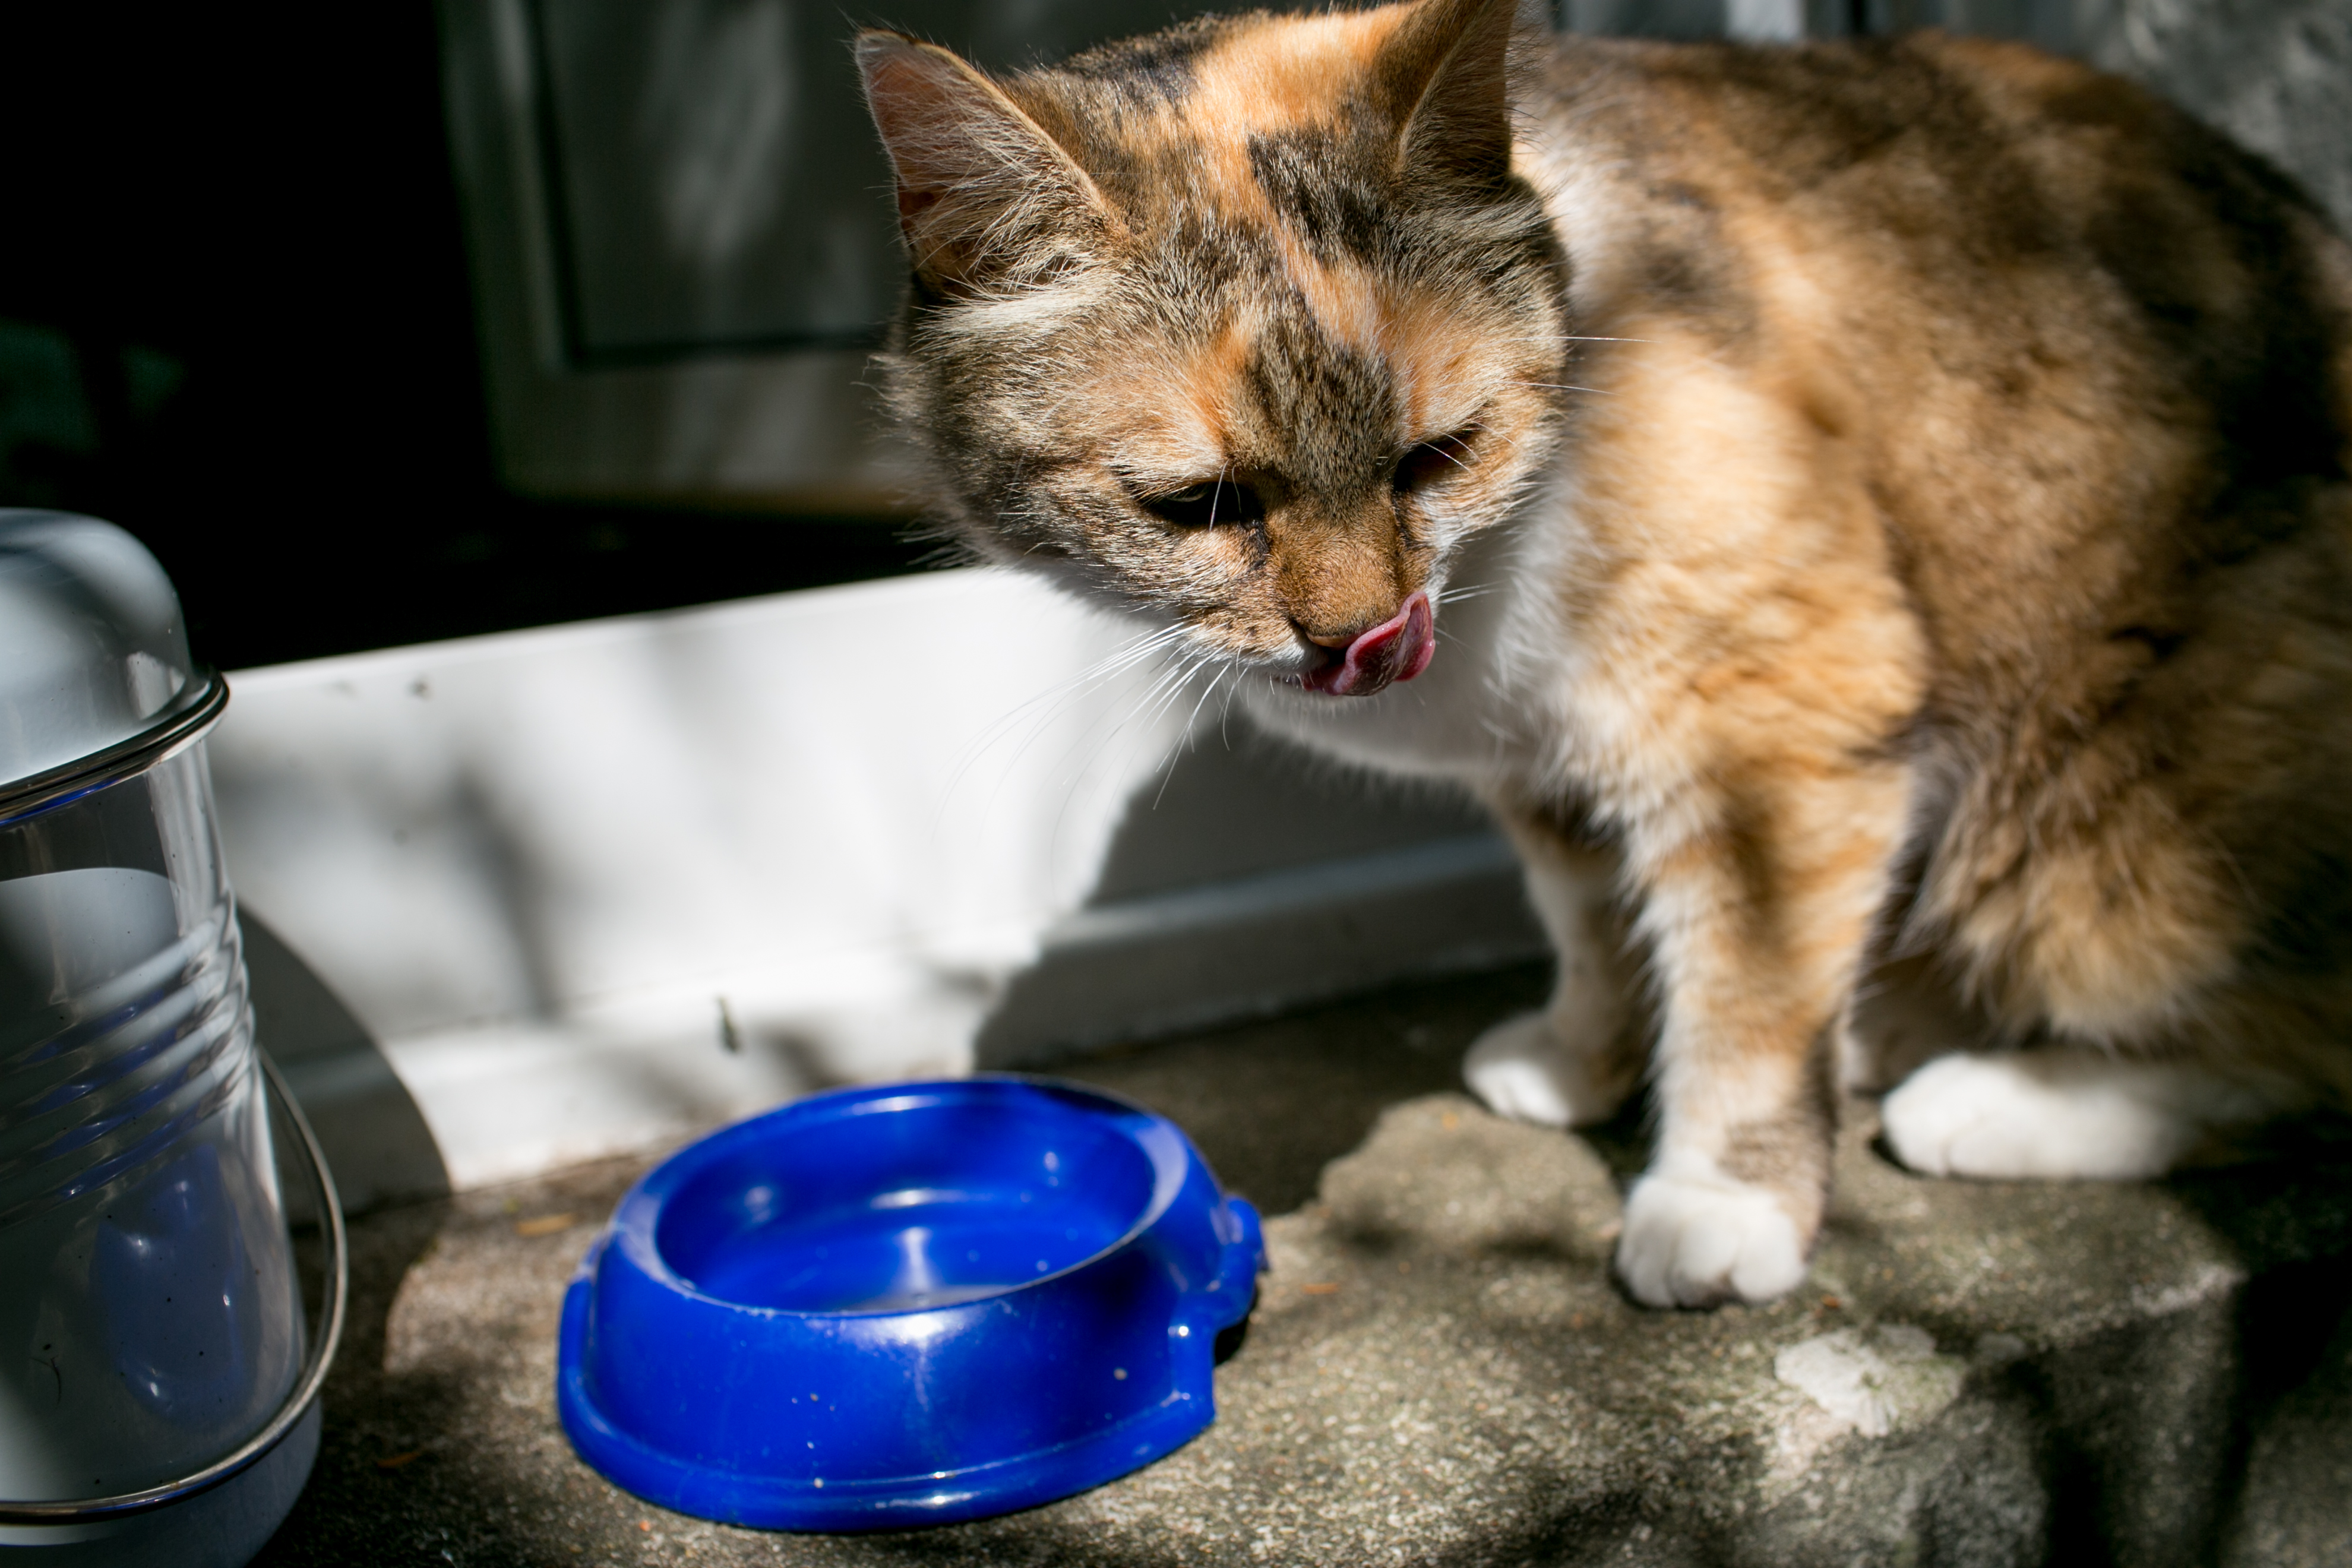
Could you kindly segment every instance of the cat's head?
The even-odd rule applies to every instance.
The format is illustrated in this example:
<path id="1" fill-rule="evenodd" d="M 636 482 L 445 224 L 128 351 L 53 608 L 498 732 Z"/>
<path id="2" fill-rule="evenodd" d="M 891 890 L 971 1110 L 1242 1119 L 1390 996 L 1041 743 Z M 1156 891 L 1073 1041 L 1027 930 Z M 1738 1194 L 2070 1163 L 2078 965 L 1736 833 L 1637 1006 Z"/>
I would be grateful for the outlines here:
<path id="1" fill-rule="evenodd" d="M 914 282 L 886 367 L 892 406 L 933 460 L 942 506 L 965 539 L 990 558 L 1042 568 L 1179 627 L 1191 646 L 1318 690 L 1367 691 L 1419 672 L 1432 648 L 1429 616 L 1461 541 L 1502 519 L 1543 468 L 1557 438 L 1565 324 L 1565 262 L 1538 195 L 1511 171 L 1510 0 L 1423 0 L 1357 13 L 1209 18 L 997 80 L 942 48 L 878 31 L 856 41 L 869 103 L 891 157 Z"/>

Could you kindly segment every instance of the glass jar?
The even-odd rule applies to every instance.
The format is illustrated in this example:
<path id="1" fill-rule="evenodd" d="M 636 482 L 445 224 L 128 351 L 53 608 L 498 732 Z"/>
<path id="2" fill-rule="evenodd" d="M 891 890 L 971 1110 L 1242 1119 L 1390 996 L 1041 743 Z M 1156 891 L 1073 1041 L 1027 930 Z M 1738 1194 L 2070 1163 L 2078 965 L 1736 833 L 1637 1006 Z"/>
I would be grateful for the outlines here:
<path id="1" fill-rule="evenodd" d="M 156 1561 L 244 1563 L 285 1513 L 250 1519 L 256 1466 L 289 1507 L 316 1447 L 316 1415 L 303 1419 L 330 1345 L 310 1356 L 229 885 L 224 873 L 201 738 L 227 700 L 220 676 L 191 661 L 168 580 L 129 534 L 91 519 L 0 511 L 0 1545 L 89 1546 L 92 1561 Z M 163 1516 L 181 1504 L 244 1520 L 226 1532 Z M 278 1453 L 298 1425 L 309 1440 Z"/>

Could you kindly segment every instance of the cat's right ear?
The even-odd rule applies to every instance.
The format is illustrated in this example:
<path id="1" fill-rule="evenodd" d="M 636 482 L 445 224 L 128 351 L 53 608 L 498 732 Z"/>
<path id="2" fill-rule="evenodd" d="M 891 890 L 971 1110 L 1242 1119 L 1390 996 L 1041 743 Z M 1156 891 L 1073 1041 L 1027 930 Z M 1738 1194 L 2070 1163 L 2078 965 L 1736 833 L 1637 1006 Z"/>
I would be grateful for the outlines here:
<path id="1" fill-rule="evenodd" d="M 1051 137 L 979 70 L 949 50 L 891 32 L 869 29 L 859 34 L 854 45 L 869 108 L 893 164 L 900 225 L 918 279 L 943 295 L 968 296 L 1015 289 L 1051 276 L 1108 237 L 1117 222 L 1094 183 Z"/>

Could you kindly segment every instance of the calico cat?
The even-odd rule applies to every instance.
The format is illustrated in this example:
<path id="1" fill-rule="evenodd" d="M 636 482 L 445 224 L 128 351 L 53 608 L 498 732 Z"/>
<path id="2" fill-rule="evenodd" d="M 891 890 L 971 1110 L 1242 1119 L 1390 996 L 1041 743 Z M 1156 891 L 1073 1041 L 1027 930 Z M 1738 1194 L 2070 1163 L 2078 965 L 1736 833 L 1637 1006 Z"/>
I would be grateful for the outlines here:
<path id="1" fill-rule="evenodd" d="M 1261 723 L 1354 764 L 1465 784 L 1508 826 L 1560 963 L 1553 1002 L 1482 1039 L 1467 1071 L 1498 1108 L 1565 1124 L 1611 1117 L 1651 1063 L 1655 1161 L 1629 1194 L 1616 1267 L 1634 1297 L 1656 1305 L 1768 1300 L 1797 1285 L 1823 1216 L 1841 1078 L 1866 1079 L 1874 1027 L 1940 1017 L 1923 1066 L 1882 1103 L 1891 1148 L 1923 1173 L 2120 1177 L 2159 1173 L 2232 1130 L 2352 1087 L 2352 254 L 2285 178 L 2131 84 L 2021 47 L 1932 35 L 1773 47 L 1515 37 L 1510 0 L 1424 0 L 1358 12 L 1208 18 L 1001 79 L 904 36 L 867 31 L 856 48 L 891 161 L 913 282 L 886 363 L 889 400 L 931 459 L 939 507 L 974 550 L 1139 615 L 1217 662 Z"/>

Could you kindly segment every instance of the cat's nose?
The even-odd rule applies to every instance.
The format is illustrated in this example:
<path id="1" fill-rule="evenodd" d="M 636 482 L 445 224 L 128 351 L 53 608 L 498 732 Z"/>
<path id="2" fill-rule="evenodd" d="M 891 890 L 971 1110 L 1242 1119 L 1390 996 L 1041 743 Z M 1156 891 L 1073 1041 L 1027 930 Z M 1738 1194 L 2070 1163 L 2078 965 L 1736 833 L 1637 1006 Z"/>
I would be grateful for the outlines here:
<path id="1" fill-rule="evenodd" d="M 1316 646 L 1328 650 L 1346 651 L 1366 638 L 1394 632 L 1409 614 L 1412 598 L 1420 598 L 1426 604 L 1426 594 L 1416 594 L 1397 604 L 1394 613 L 1373 610 L 1346 625 L 1345 629 L 1335 631 L 1318 630 L 1299 621 L 1294 621 L 1300 634 Z"/>

